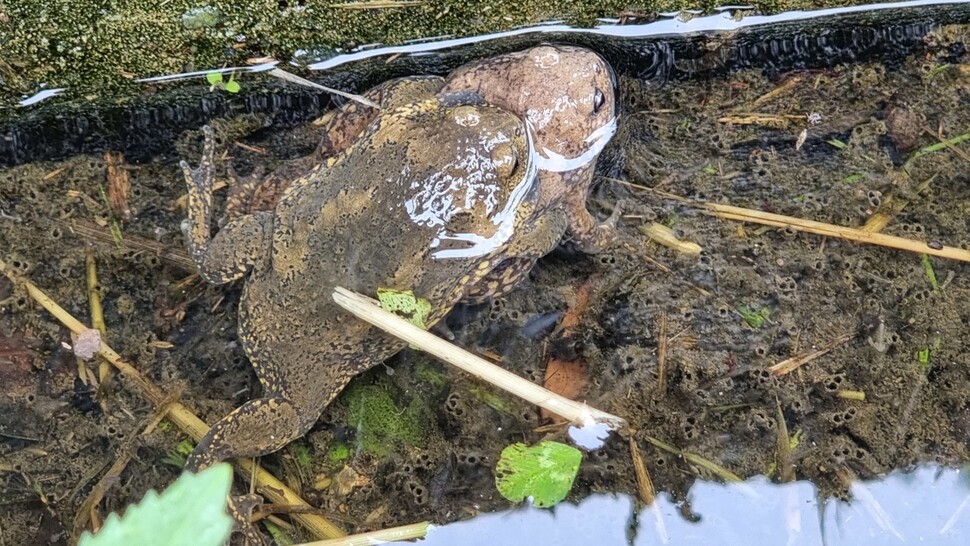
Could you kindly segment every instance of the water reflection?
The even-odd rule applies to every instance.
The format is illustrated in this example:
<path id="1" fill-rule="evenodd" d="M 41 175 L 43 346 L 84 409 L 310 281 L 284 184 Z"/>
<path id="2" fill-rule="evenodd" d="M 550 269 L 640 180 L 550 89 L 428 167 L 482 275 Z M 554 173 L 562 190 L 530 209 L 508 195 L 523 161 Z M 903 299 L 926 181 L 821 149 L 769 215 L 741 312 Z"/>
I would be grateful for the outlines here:
<path id="1" fill-rule="evenodd" d="M 909 473 L 896 472 L 883 479 L 857 484 L 853 489 L 854 501 L 820 500 L 814 486 L 807 481 L 777 486 L 762 477 L 750 479 L 741 487 L 700 481 L 692 487 L 689 497 L 691 508 L 700 521 L 695 524 L 683 517 L 679 506 L 666 495 L 661 496 L 655 506 L 634 513 L 634 505 L 630 497 L 598 495 L 587 498 L 578 506 L 563 504 L 554 511 L 528 508 L 481 516 L 473 520 L 434 528 L 422 544 L 429 546 L 460 544 L 464 546 L 504 544 L 606 545 L 701 544 L 733 545 L 782 544 L 794 546 L 907 544 L 970 545 L 970 484 L 965 471 L 926 466 Z"/>

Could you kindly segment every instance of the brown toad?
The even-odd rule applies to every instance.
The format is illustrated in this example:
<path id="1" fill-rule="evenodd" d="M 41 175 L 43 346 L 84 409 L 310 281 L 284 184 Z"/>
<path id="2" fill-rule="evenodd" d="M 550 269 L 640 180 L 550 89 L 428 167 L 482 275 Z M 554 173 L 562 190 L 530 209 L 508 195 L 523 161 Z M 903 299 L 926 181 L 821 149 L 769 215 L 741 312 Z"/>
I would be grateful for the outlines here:
<path id="1" fill-rule="evenodd" d="M 354 375 L 370 368 L 406 346 L 340 309 L 330 297 L 338 285 L 369 295 L 381 288 L 408 290 L 429 301 L 433 310 L 426 322 L 434 324 L 499 261 L 509 256 L 531 257 L 533 250 L 557 239 L 565 223 L 564 214 L 535 214 L 536 199 L 534 151 L 526 126 L 513 114 L 482 103 L 470 94 L 446 95 L 382 111 L 350 147 L 291 183 L 272 212 L 263 211 L 235 219 L 209 239 L 214 168 L 212 131 L 208 127 L 201 165 L 195 170 L 182 163 L 189 192 L 189 217 L 185 224 L 189 249 L 206 281 L 220 284 L 245 276 L 246 282 L 239 307 L 239 336 L 264 388 L 263 397 L 246 403 L 216 423 L 188 460 L 187 468 L 197 470 L 227 458 L 260 455 L 277 450 L 309 430 L 325 407 Z M 522 231 L 530 237 L 512 237 Z"/>
<path id="2" fill-rule="evenodd" d="M 599 55 L 588 49 L 564 45 L 543 45 L 526 50 L 498 56 L 462 66 L 445 79 L 429 76 L 401 78 L 383 83 L 364 94 L 385 109 L 425 98 L 435 93 L 474 92 L 491 104 L 508 110 L 526 120 L 536 144 L 540 178 L 537 208 L 541 210 L 563 209 L 568 219 L 566 234 L 584 251 L 594 253 L 602 250 L 613 241 L 619 209 L 604 223 L 598 223 L 586 209 L 586 197 L 593 179 L 593 170 L 598 154 L 611 138 L 616 128 L 614 79 L 611 68 Z M 268 208 L 293 174 L 309 167 L 320 158 L 335 155 L 352 143 L 376 114 L 375 109 L 353 102 L 324 117 L 325 131 L 316 155 L 292 161 L 262 182 L 257 177 L 236 185 L 230 200 L 230 212 Z M 511 258 L 498 266 L 478 287 L 467 294 L 471 300 L 507 292 L 534 265 L 534 258 Z M 533 253 L 539 258 L 559 244 L 556 239 L 543 251 Z"/>
<path id="3" fill-rule="evenodd" d="M 616 129 L 614 76 L 610 67 L 597 53 L 580 47 L 563 45 L 543 45 L 526 50 L 507 54 L 464 65 L 450 74 L 441 93 L 474 92 L 491 104 L 510 111 L 525 119 L 536 143 L 540 183 L 539 210 L 564 206 L 569 220 L 567 234 L 586 252 L 601 251 L 612 242 L 618 210 L 605 224 L 598 224 L 586 209 L 586 197 L 593 179 L 596 158 L 612 137 Z"/>

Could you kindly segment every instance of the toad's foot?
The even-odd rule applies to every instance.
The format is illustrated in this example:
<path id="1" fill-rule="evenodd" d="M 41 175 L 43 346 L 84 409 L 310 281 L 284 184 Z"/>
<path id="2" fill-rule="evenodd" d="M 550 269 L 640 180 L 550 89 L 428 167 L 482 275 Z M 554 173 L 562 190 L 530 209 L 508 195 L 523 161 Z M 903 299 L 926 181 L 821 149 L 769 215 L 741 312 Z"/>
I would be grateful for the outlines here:
<path id="1" fill-rule="evenodd" d="M 200 163 L 198 167 L 194 169 L 184 160 L 179 163 L 186 181 L 188 197 L 187 206 L 188 218 L 183 222 L 182 229 L 186 237 L 189 251 L 196 263 L 201 261 L 210 237 L 210 231 L 212 207 L 212 191 L 215 170 L 214 161 L 214 141 L 212 128 L 208 126 L 203 126 L 204 143 Z"/>
<path id="2" fill-rule="evenodd" d="M 271 244 L 273 217 L 271 212 L 262 212 L 241 217 L 230 222 L 213 237 L 209 237 L 212 214 L 212 189 L 214 181 L 214 141 L 212 128 L 203 126 L 204 144 L 200 165 L 193 170 L 186 161 L 179 162 L 186 181 L 188 196 L 188 217 L 183 226 L 189 252 L 196 264 L 203 279 L 212 284 L 223 284 L 241 277 L 265 257 Z"/>
<path id="3" fill-rule="evenodd" d="M 570 221 L 566 234 L 579 250 L 588 254 L 598 254 L 610 247 L 617 240 L 617 224 L 622 214 L 622 204 L 617 202 L 609 218 L 600 224 L 586 209 L 585 195 L 582 195 L 582 199 L 570 199 L 566 204 Z"/>
<path id="4" fill-rule="evenodd" d="M 325 404 L 314 411 L 305 412 L 310 417 L 301 419 L 299 415 L 302 411 L 291 401 L 281 396 L 254 400 L 247 402 L 216 423 L 202 439 L 188 459 L 185 468 L 192 472 L 197 472 L 226 459 L 242 457 L 255 457 L 276 451 L 307 432 L 316 420 Z M 245 546 L 262 546 L 265 542 L 250 520 L 253 506 L 259 502 L 258 496 L 247 495 L 240 497 L 230 497 L 229 512 L 234 519 L 236 531 L 242 532 Z"/>
<path id="5" fill-rule="evenodd" d="M 252 522 L 252 512 L 255 507 L 263 502 L 263 498 L 255 494 L 246 494 L 248 495 L 230 496 L 227 509 L 234 522 L 233 531 L 242 535 L 242 543 L 246 546 L 267 546 L 267 542 L 257 528 Z"/>
<path id="6" fill-rule="evenodd" d="M 551 252 L 560 242 L 567 225 L 566 213 L 561 210 L 553 210 L 541 215 L 513 237 L 506 252 L 503 253 L 504 258 L 495 265 L 482 280 L 467 288 L 462 300 L 468 303 L 479 303 L 493 297 L 499 297 L 507 294 L 525 279 L 539 258 Z"/>

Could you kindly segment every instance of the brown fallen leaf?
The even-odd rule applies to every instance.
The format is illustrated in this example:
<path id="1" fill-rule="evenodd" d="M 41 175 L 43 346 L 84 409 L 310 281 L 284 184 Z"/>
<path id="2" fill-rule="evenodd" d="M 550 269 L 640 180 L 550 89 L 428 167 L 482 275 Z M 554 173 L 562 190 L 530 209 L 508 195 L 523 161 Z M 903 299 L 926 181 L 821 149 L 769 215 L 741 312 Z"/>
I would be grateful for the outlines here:
<path id="1" fill-rule="evenodd" d="M 585 363 L 579 360 L 569 361 L 551 358 L 547 363 L 543 386 L 548 390 L 567 398 L 575 400 L 584 392 L 588 384 L 588 377 Z M 564 422 L 564 418 L 541 407 L 540 414 L 543 419 L 550 419 L 556 422 Z"/>
<path id="2" fill-rule="evenodd" d="M 565 360 L 551 357 L 547 362 L 543 386 L 550 391 L 570 399 L 577 399 L 585 390 L 588 384 L 588 377 L 585 363 L 580 360 Z M 591 288 L 596 279 L 592 277 L 582 284 L 576 291 L 574 299 L 561 320 L 558 330 L 559 336 L 566 336 L 580 324 L 581 315 L 588 309 L 590 302 Z M 541 407 L 540 412 L 542 419 L 550 419 L 558 423 L 566 420 L 562 417 Z"/>

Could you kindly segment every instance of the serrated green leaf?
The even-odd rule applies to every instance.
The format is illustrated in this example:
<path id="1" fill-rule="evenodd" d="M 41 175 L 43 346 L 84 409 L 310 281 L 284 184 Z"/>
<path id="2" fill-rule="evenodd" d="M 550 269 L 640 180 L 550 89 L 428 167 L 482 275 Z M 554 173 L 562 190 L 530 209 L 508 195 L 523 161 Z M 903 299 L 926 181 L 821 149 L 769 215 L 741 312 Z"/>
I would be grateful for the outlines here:
<path id="1" fill-rule="evenodd" d="M 132 544 L 160 546 L 173 546 L 187 544 L 198 546 L 221 546 L 228 537 L 232 526 L 232 520 L 226 510 L 226 499 L 231 484 L 232 470 L 230 465 L 223 463 L 214 466 L 198 474 L 185 473 L 160 495 L 153 491 L 147 493 L 140 503 L 128 507 L 123 517 L 119 517 L 117 513 L 110 514 L 96 536 L 87 531 L 81 538 L 77 546 L 112 546 Z"/>
<path id="2" fill-rule="evenodd" d="M 238 93 L 240 90 L 240 84 L 236 80 L 230 79 L 225 85 L 225 90 L 230 93 Z"/>
<path id="3" fill-rule="evenodd" d="M 207 82 L 211 85 L 217 85 L 223 83 L 223 77 L 222 73 L 218 72 L 210 72 L 206 73 Z"/>
<path id="4" fill-rule="evenodd" d="M 564 499 L 571 488 L 578 471 L 582 458 L 581 452 L 575 448 L 558 442 L 545 441 L 531 447 L 518 443 L 506 447 L 502 452 L 496 467 L 496 487 L 503 497 L 513 502 L 519 502 L 531 496 L 535 507 L 551 507 Z"/>
<path id="5" fill-rule="evenodd" d="M 407 320 L 419 328 L 427 330 L 428 327 L 425 322 L 426 317 L 431 313 L 432 307 L 430 303 L 425 299 L 416 297 L 412 290 L 403 291 L 378 287 L 377 296 L 382 308 L 390 312 L 398 315 Z"/>

